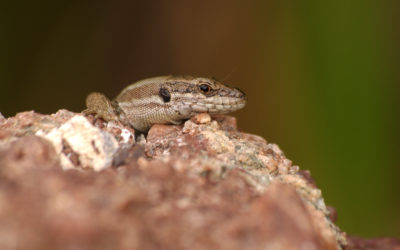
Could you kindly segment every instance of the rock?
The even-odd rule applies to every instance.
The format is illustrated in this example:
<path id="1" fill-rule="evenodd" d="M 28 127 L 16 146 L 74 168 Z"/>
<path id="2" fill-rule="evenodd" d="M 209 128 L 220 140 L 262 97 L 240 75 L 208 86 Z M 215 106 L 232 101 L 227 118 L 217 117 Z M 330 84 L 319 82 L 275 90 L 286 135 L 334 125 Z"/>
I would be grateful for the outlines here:
<path id="1" fill-rule="evenodd" d="M 237 122 L 235 117 L 223 115 L 214 115 L 213 118 L 215 120 L 220 124 L 222 130 L 231 131 L 237 131 Z"/>
<path id="2" fill-rule="evenodd" d="M 154 140 L 157 138 L 162 138 L 167 135 L 180 130 L 181 128 L 181 126 L 177 125 L 172 125 L 154 124 L 150 129 L 147 136 L 147 140 Z"/>
<path id="3" fill-rule="evenodd" d="M 309 171 L 302 170 L 287 159 L 279 147 L 258 136 L 237 131 L 235 118 L 221 115 L 210 118 L 208 114 L 198 116 L 180 125 L 153 125 L 146 138 L 142 135 L 134 139 L 134 130 L 117 122 L 106 122 L 89 115 L 85 117 L 62 109 L 54 115 L 43 115 L 32 112 L 23 112 L 0 123 L 0 222 L 0 249 L 216 249 L 379 249 L 396 249 L 399 245 L 395 239 L 361 239 L 349 237 L 334 224 L 335 210 L 325 205 L 324 200 Z"/>
<path id="4" fill-rule="evenodd" d="M 1 112 L 0 113 L 0 124 L 4 122 L 6 120 L 4 116 L 3 116 Z"/>
<path id="5" fill-rule="evenodd" d="M 64 169 L 69 169 L 79 165 L 84 168 L 93 168 L 96 172 L 111 166 L 114 155 L 118 148 L 118 143 L 111 134 L 103 131 L 93 126 L 84 116 L 76 115 L 59 127 L 54 129 L 47 133 L 39 130 L 36 134 L 45 138 L 52 142 L 56 151 L 60 156 L 61 164 Z"/>
<path id="6" fill-rule="evenodd" d="M 348 244 L 345 249 L 348 250 L 384 250 L 382 249 L 389 250 L 400 250 L 400 240 L 392 238 L 387 237 L 366 239 L 361 237 L 349 236 L 348 239 Z"/>
<path id="7" fill-rule="evenodd" d="M 198 114 L 191 118 L 191 120 L 197 124 L 206 124 L 211 122 L 211 116 L 207 113 L 201 113 L 199 114 Z"/>
<path id="8" fill-rule="evenodd" d="M 0 170 L 3 176 L 6 176 L 12 179 L 16 178 L 28 172 L 33 173 L 38 170 L 50 170 L 59 167 L 59 160 L 53 145 L 49 141 L 34 135 L 27 135 L 12 142 L 10 146 L 7 150 L 0 152 Z"/>

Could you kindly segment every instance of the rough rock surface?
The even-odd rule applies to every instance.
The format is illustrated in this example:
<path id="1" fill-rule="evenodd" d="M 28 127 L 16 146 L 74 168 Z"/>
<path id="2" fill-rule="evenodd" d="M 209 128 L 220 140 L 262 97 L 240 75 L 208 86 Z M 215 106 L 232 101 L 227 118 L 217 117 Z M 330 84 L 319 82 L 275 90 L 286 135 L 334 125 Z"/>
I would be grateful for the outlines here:
<path id="1" fill-rule="evenodd" d="M 236 119 L 228 116 L 218 116 L 211 118 L 206 114 L 199 115 L 181 125 L 154 125 L 145 138 L 142 134 L 135 139 L 134 130 L 116 122 L 108 122 L 63 110 L 51 115 L 43 115 L 32 112 L 19 113 L 14 117 L 0 120 L 0 249 L 273 249 L 399 249 L 400 243 L 393 239 L 375 239 L 367 240 L 346 236 L 333 222 L 336 212 L 326 206 L 320 191 L 313 181 L 309 172 L 300 170 L 287 159 L 277 145 L 268 143 L 264 139 L 254 135 L 239 132 L 236 127 Z"/>

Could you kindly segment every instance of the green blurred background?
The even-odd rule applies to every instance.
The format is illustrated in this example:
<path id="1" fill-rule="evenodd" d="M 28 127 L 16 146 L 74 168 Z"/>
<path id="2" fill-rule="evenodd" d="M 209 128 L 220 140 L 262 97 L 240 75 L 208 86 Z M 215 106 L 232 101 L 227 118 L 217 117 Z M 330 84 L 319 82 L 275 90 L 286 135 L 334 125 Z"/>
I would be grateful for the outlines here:
<path id="1" fill-rule="evenodd" d="M 244 131 L 261 135 L 270 142 L 277 143 L 294 163 L 304 169 L 310 169 L 327 202 L 338 210 L 338 225 L 349 234 L 364 236 L 400 236 L 400 170 L 397 157 L 400 153 L 399 118 L 399 55 L 400 28 L 398 20 L 400 5 L 396 0 L 303 1 L 295 0 L 253 1 L 95 1 L 91 2 L 71 0 L 67 1 L 11 1 L 2 4 L 1 13 L 0 112 L 7 117 L 21 111 L 34 110 L 43 113 L 51 113 L 63 108 L 79 112 L 84 108 L 85 96 L 92 91 L 102 91 L 112 98 L 127 84 L 146 77 L 168 74 L 188 74 L 214 77 L 244 90 L 250 98 L 247 107 L 236 113 L 240 128 Z"/>

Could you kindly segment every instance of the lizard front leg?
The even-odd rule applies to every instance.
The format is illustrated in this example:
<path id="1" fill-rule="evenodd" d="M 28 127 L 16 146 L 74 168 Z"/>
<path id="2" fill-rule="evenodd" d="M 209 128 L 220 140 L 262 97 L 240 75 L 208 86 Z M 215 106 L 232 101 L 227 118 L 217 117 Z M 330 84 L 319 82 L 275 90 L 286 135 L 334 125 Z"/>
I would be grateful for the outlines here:
<path id="1" fill-rule="evenodd" d="M 106 96 L 102 94 L 97 92 L 92 92 L 94 93 L 89 94 L 86 99 L 86 107 L 88 108 L 83 111 L 81 111 L 85 114 L 95 114 L 95 118 L 101 118 L 107 121 L 119 120 L 114 108 L 111 102 Z"/>

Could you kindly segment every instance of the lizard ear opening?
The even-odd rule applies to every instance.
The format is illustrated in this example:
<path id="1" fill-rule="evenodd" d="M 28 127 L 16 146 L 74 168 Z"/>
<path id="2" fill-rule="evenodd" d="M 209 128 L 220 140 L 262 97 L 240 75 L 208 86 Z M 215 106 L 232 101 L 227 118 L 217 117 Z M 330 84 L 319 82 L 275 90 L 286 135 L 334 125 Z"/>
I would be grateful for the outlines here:
<path id="1" fill-rule="evenodd" d="M 160 97 L 162 98 L 165 103 L 169 102 L 171 98 L 171 96 L 169 90 L 165 88 L 160 88 L 159 93 Z"/>

